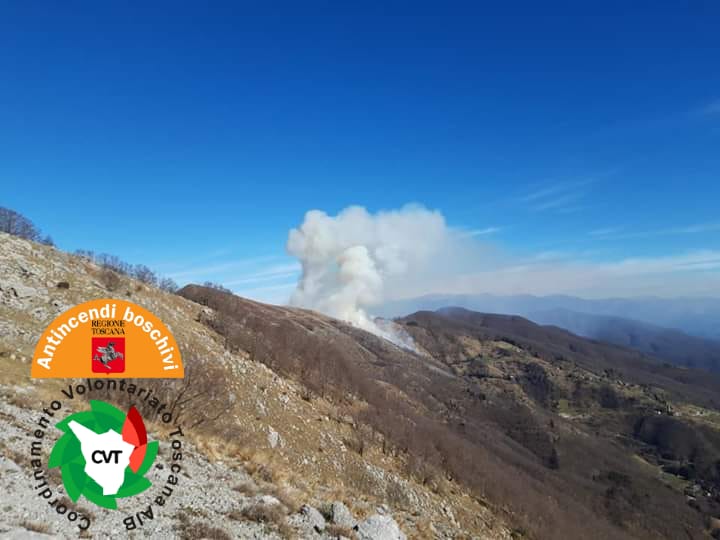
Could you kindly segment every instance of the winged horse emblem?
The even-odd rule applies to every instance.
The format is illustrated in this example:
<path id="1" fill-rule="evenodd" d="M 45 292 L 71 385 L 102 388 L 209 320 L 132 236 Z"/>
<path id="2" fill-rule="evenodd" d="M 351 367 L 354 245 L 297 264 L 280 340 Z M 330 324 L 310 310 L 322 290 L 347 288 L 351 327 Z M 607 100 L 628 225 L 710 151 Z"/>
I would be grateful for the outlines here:
<path id="1" fill-rule="evenodd" d="M 117 359 L 123 359 L 124 355 L 120 352 L 114 350 L 115 344 L 114 342 L 110 342 L 104 347 L 97 347 L 97 353 L 93 356 L 93 360 L 96 360 L 102 363 L 107 369 L 111 369 L 109 363 Z"/>

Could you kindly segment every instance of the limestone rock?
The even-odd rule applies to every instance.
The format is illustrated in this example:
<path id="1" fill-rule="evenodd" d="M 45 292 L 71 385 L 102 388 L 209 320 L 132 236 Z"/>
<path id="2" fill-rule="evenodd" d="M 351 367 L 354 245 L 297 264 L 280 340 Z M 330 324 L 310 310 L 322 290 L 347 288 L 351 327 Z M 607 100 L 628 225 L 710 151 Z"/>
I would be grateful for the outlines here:
<path id="1" fill-rule="evenodd" d="M 406 540 L 406 536 L 400 529 L 397 523 L 391 516 L 387 515 L 374 514 L 365 520 L 359 523 L 356 527 L 357 536 L 359 540 Z"/>
<path id="2" fill-rule="evenodd" d="M 326 522 L 324 517 L 318 510 L 311 506 L 307 505 L 303 505 L 300 509 L 299 513 L 292 516 L 289 520 L 290 524 L 295 526 L 305 531 L 311 535 L 315 533 L 322 533 L 326 527 Z"/>
<path id="3" fill-rule="evenodd" d="M 333 524 L 337 525 L 344 528 L 353 528 L 357 523 L 347 506 L 341 502 L 337 501 L 332 503 L 330 510 L 330 518 Z"/>
<path id="4" fill-rule="evenodd" d="M 273 449 L 279 446 L 282 447 L 284 444 L 282 439 L 278 432 L 271 427 L 268 427 L 268 443 Z"/>

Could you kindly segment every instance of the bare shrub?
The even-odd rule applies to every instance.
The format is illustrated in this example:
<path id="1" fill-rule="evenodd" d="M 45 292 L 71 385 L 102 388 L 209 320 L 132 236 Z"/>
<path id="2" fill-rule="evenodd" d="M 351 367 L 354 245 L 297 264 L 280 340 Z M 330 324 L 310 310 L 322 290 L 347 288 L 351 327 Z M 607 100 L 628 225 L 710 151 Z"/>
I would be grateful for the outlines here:
<path id="1" fill-rule="evenodd" d="M 251 482 L 247 481 L 241 483 L 234 486 L 232 489 L 247 496 L 252 497 L 258 493 L 258 486 Z"/>
<path id="2" fill-rule="evenodd" d="M 356 537 L 355 532 L 351 528 L 345 527 L 340 526 L 336 524 L 329 524 L 326 528 L 324 532 L 326 535 L 336 539 L 343 538 L 351 538 L 351 539 Z"/>
<path id="3" fill-rule="evenodd" d="M 245 468 L 248 473 L 255 478 L 263 482 L 270 483 L 274 482 L 275 478 L 274 470 L 267 464 L 253 461 L 246 464 Z"/>
<path id="4" fill-rule="evenodd" d="M 249 505 L 241 510 L 240 515 L 247 520 L 260 523 L 277 523 L 284 522 L 285 513 L 281 505 L 277 504 L 268 504 L 259 502 Z"/>
<path id="5" fill-rule="evenodd" d="M 302 502 L 295 496 L 294 496 L 285 488 L 276 484 L 268 484 L 263 486 L 263 491 L 279 500 L 287 509 L 294 511 L 300 508 Z"/>
<path id="6" fill-rule="evenodd" d="M 148 266 L 141 264 L 133 266 L 131 274 L 134 278 L 146 284 L 153 286 L 157 284 L 157 276 Z"/>
<path id="7" fill-rule="evenodd" d="M 178 291 L 178 286 L 176 282 L 170 278 L 166 277 L 159 280 L 158 287 L 162 290 L 167 292 L 174 293 Z"/>
<path id="8" fill-rule="evenodd" d="M 15 211 L 4 207 L 0 207 L 0 231 L 29 240 L 36 241 L 40 241 L 40 230 L 29 219 Z"/>
<path id="9" fill-rule="evenodd" d="M 229 289 L 218 283 L 213 282 L 209 281 L 205 281 L 202 286 L 216 290 L 227 293 L 231 293 L 233 292 Z"/>
<path id="10" fill-rule="evenodd" d="M 104 268 L 101 272 L 99 277 L 100 281 L 107 290 L 113 292 L 117 290 L 121 285 L 121 280 L 115 271 L 109 268 Z"/>
<path id="11" fill-rule="evenodd" d="M 25 520 L 21 522 L 20 526 L 25 529 L 29 531 L 45 534 L 50 534 L 52 531 L 50 527 L 44 523 L 36 522 Z"/>
<path id="12" fill-rule="evenodd" d="M 228 517 L 237 521 L 241 521 L 246 520 L 267 525 L 277 529 L 282 536 L 287 538 L 292 537 L 293 532 L 286 520 L 286 511 L 282 505 L 278 504 L 269 504 L 258 502 L 245 507 L 241 511 L 234 510 L 228 514 Z"/>
<path id="13" fill-rule="evenodd" d="M 177 528 L 179 535 L 182 540 L 194 540 L 198 539 L 219 540 L 232 540 L 232 536 L 222 529 L 213 526 L 203 521 L 191 521 L 189 517 L 184 513 L 180 513 L 176 515 L 180 522 Z"/>

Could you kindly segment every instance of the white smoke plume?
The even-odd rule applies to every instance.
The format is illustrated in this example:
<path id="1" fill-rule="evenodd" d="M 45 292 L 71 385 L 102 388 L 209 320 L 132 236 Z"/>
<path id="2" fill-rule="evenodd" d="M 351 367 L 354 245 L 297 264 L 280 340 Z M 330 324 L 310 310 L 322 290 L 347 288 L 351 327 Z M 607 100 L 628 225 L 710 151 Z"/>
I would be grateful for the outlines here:
<path id="1" fill-rule="evenodd" d="M 288 253 L 299 259 L 303 268 L 301 278 L 291 298 L 292 305 L 313 309 L 355 325 L 404 346 L 413 348 L 408 335 L 402 335 L 386 322 L 378 324 L 367 311 L 383 301 L 394 281 L 409 278 L 413 273 L 422 271 L 450 242 L 453 234 L 440 213 L 417 206 L 407 206 L 399 210 L 371 214 L 361 207 L 349 207 L 333 217 L 317 209 L 307 212 L 301 227 L 290 231 L 287 246 Z"/>

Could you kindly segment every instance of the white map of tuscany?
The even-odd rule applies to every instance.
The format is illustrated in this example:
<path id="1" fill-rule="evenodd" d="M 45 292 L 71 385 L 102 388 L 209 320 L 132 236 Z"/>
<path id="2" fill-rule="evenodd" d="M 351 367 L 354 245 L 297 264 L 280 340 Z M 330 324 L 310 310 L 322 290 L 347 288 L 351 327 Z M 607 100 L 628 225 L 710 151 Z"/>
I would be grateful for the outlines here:
<path id="1" fill-rule="evenodd" d="M 115 495 L 123 483 L 125 470 L 129 463 L 130 456 L 135 448 L 132 444 L 125 442 L 120 434 L 113 430 L 109 430 L 102 434 L 98 434 L 73 420 L 68 425 L 80 442 L 82 453 L 86 463 L 84 471 L 89 476 L 103 488 L 103 495 Z M 96 450 L 106 454 L 115 450 L 120 451 L 116 464 L 114 458 L 107 462 L 96 463 L 93 454 Z M 97 460 L 102 460 L 101 456 L 96 456 Z"/>

